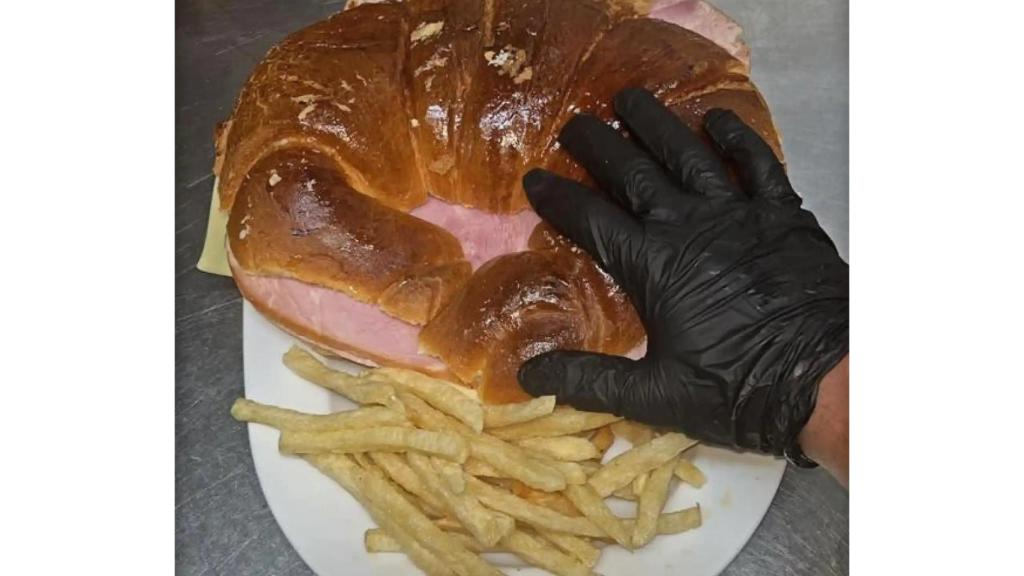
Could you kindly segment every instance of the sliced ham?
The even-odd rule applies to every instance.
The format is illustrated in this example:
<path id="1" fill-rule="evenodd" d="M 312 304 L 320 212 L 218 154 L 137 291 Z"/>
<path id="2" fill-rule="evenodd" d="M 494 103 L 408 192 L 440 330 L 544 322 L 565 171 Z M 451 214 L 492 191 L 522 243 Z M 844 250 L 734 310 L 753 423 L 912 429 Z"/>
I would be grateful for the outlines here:
<path id="1" fill-rule="evenodd" d="M 531 233 L 541 219 L 529 208 L 513 214 L 488 213 L 480 210 L 446 202 L 436 198 L 429 198 L 424 204 L 412 210 L 410 214 L 445 229 L 459 240 L 465 257 L 475 269 L 491 259 L 501 255 L 526 250 Z"/>
<path id="2" fill-rule="evenodd" d="M 230 258 L 233 276 L 242 294 L 263 314 L 295 335 L 341 357 L 366 365 L 395 364 L 434 373 L 446 372 L 445 364 L 436 358 L 419 353 L 418 339 L 420 328 L 383 313 L 376 305 L 361 302 L 340 292 L 288 278 L 256 275 L 242 270 L 234 258 Z"/>

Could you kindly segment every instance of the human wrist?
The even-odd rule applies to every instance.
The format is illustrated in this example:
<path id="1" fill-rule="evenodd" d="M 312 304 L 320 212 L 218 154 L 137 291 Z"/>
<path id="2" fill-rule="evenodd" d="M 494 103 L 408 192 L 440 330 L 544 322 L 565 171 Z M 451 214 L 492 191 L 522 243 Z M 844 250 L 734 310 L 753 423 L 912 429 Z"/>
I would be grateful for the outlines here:
<path id="1" fill-rule="evenodd" d="M 797 437 L 804 454 L 824 467 L 844 486 L 848 485 L 849 420 L 848 411 L 849 383 L 849 356 L 847 355 L 823 377 L 819 385 L 815 406 L 807 423 Z"/>

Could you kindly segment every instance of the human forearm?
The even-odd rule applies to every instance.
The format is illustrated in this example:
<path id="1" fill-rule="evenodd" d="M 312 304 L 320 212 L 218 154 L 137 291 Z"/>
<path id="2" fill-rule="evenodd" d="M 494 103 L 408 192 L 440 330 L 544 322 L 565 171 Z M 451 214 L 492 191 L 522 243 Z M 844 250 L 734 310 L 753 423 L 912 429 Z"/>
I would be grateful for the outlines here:
<path id="1" fill-rule="evenodd" d="M 826 469 L 844 486 L 848 486 L 849 426 L 849 357 L 848 355 L 827 374 L 820 383 L 815 407 L 809 420 L 799 435 L 799 441 L 805 454 Z"/>

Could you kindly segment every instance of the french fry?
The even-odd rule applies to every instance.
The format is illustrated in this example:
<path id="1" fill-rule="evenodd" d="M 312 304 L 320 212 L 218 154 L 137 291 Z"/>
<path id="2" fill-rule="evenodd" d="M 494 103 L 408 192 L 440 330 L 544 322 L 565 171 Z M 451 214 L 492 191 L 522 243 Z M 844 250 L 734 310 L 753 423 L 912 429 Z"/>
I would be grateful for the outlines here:
<path id="1" fill-rule="evenodd" d="M 669 487 L 679 457 L 675 457 L 654 469 L 649 475 L 644 487 L 638 494 L 637 503 L 637 514 L 635 527 L 631 534 L 634 547 L 644 547 L 656 535 L 658 518 L 667 500 Z"/>
<path id="2" fill-rule="evenodd" d="M 649 426 L 628 420 L 621 420 L 610 425 L 610 427 L 615 436 L 625 439 L 635 446 L 645 444 L 653 439 L 655 435 L 653 429 Z"/>
<path id="3" fill-rule="evenodd" d="M 597 429 L 590 438 L 590 442 L 595 446 L 599 454 L 598 459 L 602 458 L 607 451 L 614 442 L 615 437 L 610 424 Z"/>
<path id="4" fill-rule="evenodd" d="M 524 498 L 528 501 L 566 516 L 571 517 L 583 517 L 580 512 L 561 492 L 549 493 L 534 490 Z"/>
<path id="5" fill-rule="evenodd" d="M 476 400 L 456 389 L 454 384 L 427 376 L 415 371 L 396 368 L 378 368 L 370 371 L 375 377 L 382 377 L 394 383 L 395 387 L 403 389 L 419 397 L 435 408 L 455 418 L 470 427 L 473 431 L 478 432 L 483 430 L 484 413 L 481 404 Z"/>
<path id="6" fill-rule="evenodd" d="M 451 533 L 460 532 L 465 532 L 465 528 L 461 523 L 454 519 L 447 516 L 434 520 L 436 526 L 440 529 Z"/>
<path id="7" fill-rule="evenodd" d="M 401 452 L 414 451 L 439 456 L 457 462 L 464 462 L 470 452 L 468 446 L 463 438 L 454 434 L 398 427 L 381 427 L 356 430 L 345 430 L 326 432 L 311 432 L 286 430 L 281 433 L 279 448 L 283 453 L 300 454 L 331 452 L 337 453 L 385 451 Z"/>
<path id="8" fill-rule="evenodd" d="M 443 514 L 447 511 L 445 504 L 430 487 L 425 484 L 420 477 L 408 464 L 405 458 L 399 454 L 388 452 L 371 452 L 370 457 L 396 484 L 408 492 L 418 497 L 429 507 L 429 511 L 438 514 Z"/>
<path id="9" fill-rule="evenodd" d="M 378 525 L 399 541 L 403 549 L 419 567 L 429 574 L 457 574 L 499 576 L 499 572 L 439 529 L 418 509 L 402 496 L 400 492 L 377 471 L 359 468 L 348 456 L 336 454 L 315 454 L 306 456 L 307 460 L 322 472 L 340 484 L 368 510 Z M 431 553 L 433 557 L 427 555 L 425 551 Z"/>
<path id="10" fill-rule="evenodd" d="M 511 425 L 532 420 L 552 413 L 555 407 L 555 396 L 548 395 L 535 398 L 525 402 L 500 405 L 484 405 L 484 429 Z"/>
<path id="11" fill-rule="evenodd" d="M 630 483 L 631 489 L 634 496 L 638 498 L 640 494 L 642 494 L 644 487 L 649 476 L 650 472 L 646 472 L 636 476 Z"/>
<path id="12" fill-rule="evenodd" d="M 364 546 L 367 552 L 374 553 L 403 552 L 400 545 L 391 535 L 378 528 L 368 529 L 364 534 Z M 484 547 L 471 536 L 467 534 L 459 532 L 446 532 L 447 535 L 459 542 L 469 550 L 476 553 L 487 552 L 501 552 L 506 550 L 500 547 Z"/>
<path id="13" fill-rule="evenodd" d="M 458 494 L 452 492 L 440 477 L 429 458 L 418 453 L 408 453 L 407 458 L 409 464 L 427 485 L 433 487 L 438 497 L 444 501 L 447 508 L 476 539 L 486 546 L 495 546 L 500 540 L 514 529 L 514 521 L 510 517 L 483 507 L 475 496 L 466 493 Z"/>
<path id="14" fill-rule="evenodd" d="M 364 532 L 364 547 L 366 551 L 370 553 L 393 552 L 403 552 L 401 545 L 390 535 L 378 528 L 374 529 L 369 529 Z"/>
<path id="15" fill-rule="evenodd" d="M 454 433 L 464 436 L 476 434 L 472 429 L 451 417 L 434 408 L 417 396 L 405 391 L 398 391 L 397 396 L 405 408 L 407 418 L 416 426 L 423 429 Z"/>
<path id="16" fill-rule="evenodd" d="M 457 464 L 434 457 L 432 461 L 434 467 L 437 471 L 440 478 L 444 483 L 448 490 L 455 494 L 462 494 L 465 490 L 464 470 Z"/>
<path id="17" fill-rule="evenodd" d="M 574 436 L 562 436 L 558 437 L 526 438 L 514 441 L 519 446 L 558 461 L 576 462 L 600 457 L 599 451 L 589 440 Z"/>
<path id="18" fill-rule="evenodd" d="M 657 520 L 657 533 L 663 535 L 674 534 L 696 528 L 701 526 L 702 520 L 700 506 L 696 506 L 673 512 L 661 514 Z M 623 518 L 622 521 L 627 530 L 631 532 L 635 531 L 635 524 L 636 520 L 633 518 Z"/>
<path id="19" fill-rule="evenodd" d="M 350 453 L 349 455 L 361 468 L 368 469 L 374 465 L 370 460 L 366 453 Z"/>
<path id="20" fill-rule="evenodd" d="M 521 484 L 521 481 L 509 478 L 500 477 L 496 478 L 488 478 L 484 481 L 490 485 L 503 489 L 511 491 L 515 485 Z"/>
<path id="21" fill-rule="evenodd" d="M 569 534 L 547 530 L 537 530 L 538 535 L 547 540 L 578 560 L 586 566 L 591 568 L 595 566 L 600 557 L 601 551 L 583 538 Z"/>
<path id="22" fill-rule="evenodd" d="M 506 477 L 517 479 L 536 489 L 552 492 L 563 489 L 566 484 L 566 479 L 558 469 L 532 458 L 522 449 L 485 434 L 476 436 L 469 440 L 471 454 L 478 459 L 487 463 Z"/>
<path id="23" fill-rule="evenodd" d="M 494 478 L 503 477 L 504 475 L 485 462 L 474 457 L 469 457 L 463 466 L 464 471 L 471 476 L 482 477 L 490 477 Z"/>
<path id="24" fill-rule="evenodd" d="M 585 576 L 591 574 L 590 569 L 571 557 L 563 553 L 545 541 L 530 535 L 521 530 L 516 530 L 502 539 L 502 546 L 532 564 L 559 576 Z"/>
<path id="25" fill-rule="evenodd" d="M 506 440 L 517 440 L 525 438 L 541 437 L 564 436 L 600 427 L 622 419 L 610 414 L 579 411 L 567 407 L 557 409 L 548 415 L 529 421 L 491 429 L 489 433 Z"/>
<path id="26" fill-rule="evenodd" d="M 611 495 L 618 498 L 632 501 L 637 499 L 637 496 L 633 490 L 633 484 L 631 483 L 615 490 Z"/>
<path id="27" fill-rule="evenodd" d="M 619 518 L 614 515 L 602 498 L 590 485 L 569 485 L 564 492 L 568 498 L 582 514 L 623 547 L 632 550 L 632 540 L 624 525 Z"/>
<path id="28" fill-rule="evenodd" d="M 562 462 L 544 459 L 539 461 L 544 465 L 554 469 L 561 473 L 567 484 L 582 484 L 587 482 L 589 468 L 582 463 L 572 462 Z M 492 478 L 508 478 L 507 474 L 498 471 L 488 464 L 471 456 L 463 466 L 465 473 L 474 476 Z M 534 457 L 535 461 L 540 460 Z"/>
<path id="29" fill-rule="evenodd" d="M 373 547 L 392 547 L 394 552 L 400 552 L 406 554 L 412 562 L 429 576 L 455 576 L 456 572 L 445 561 L 414 538 L 396 522 L 388 523 L 398 538 L 385 534 L 387 541 L 371 536 L 368 531 L 364 535 L 364 546 L 368 552 L 373 552 Z M 368 504 L 363 504 L 372 517 L 376 518 L 387 515 L 383 511 Z"/>
<path id="30" fill-rule="evenodd" d="M 568 499 L 560 492 L 546 492 L 533 489 L 518 481 L 514 480 L 509 488 L 513 494 L 532 503 L 554 511 L 569 517 L 579 517 L 583 516 Z"/>
<path id="31" fill-rule="evenodd" d="M 696 506 L 678 511 L 669 513 L 661 514 L 658 519 L 657 528 L 659 534 L 674 534 L 699 527 L 702 523 L 702 518 L 700 506 Z"/>
<path id="32" fill-rule="evenodd" d="M 597 537 L 605 536 L 605 532 L 591 521 L 584 517 L 569 517 L 544 507 L 532 503 L 506 491 L 492 486 L 471 476 L 467 481 L 467 491 L 477 496 L 482 503 L 488 507 L 506 514 L 517 520 L 536 528 L 562 532 L 584 536 Z"/>
<path id="33" fill-rule="evenodd" d="M 401 426 L 409 423 L 404 415 L 385 407 L 368 407 L 355 410 L 325 414 L 308 414 L 275 406 L 263 404 L 240 397 L 232 404 L 231 415 L 238 421 L 258 423 L 282 430 L 328 431 L 342 429 L 359 428 L 369 426 Z"/>
<path id="34" fill-rule="evenodd" d="M 668 461 L 685 450 L 697 444 L 697 442 L 679 433 L 669 433 L 658 437 L 645 444 L 636 446 L 614 458 L 589 478 L 588 483 L 602 497 L 606 497 L 632 481 L 636 476 L 647 472 Z"/>
<path id="35" fill-rule="evenodd" d="M 602 466 L 600 462 L 594 461 L 585 461 L 577 463 L 578 467 L 582 468 L 584 472 L 588 477 L 597 472 Z"/>
<path id="36" fill-rule="evenodd" d="M 585 468 L 579 462 L 562 462 L 558 461 L 544 460 L 542 463 L 555 469 L 562 474 L 567 484 L 583 484 L 587 482 L 588 478 Z"/>
<path id="37" fill-rule="evenodd" d="M 697 488 L 701 488 L 706 482 L 706 478 L 702 471 L 688 459 L 681 457 L 675 469 L 675 474 L 680 480 Z"/>
<path id="38" fill-rule="evenodd" d="M 421 399 L 413 395 L 401 391 L 397 394 L 406 407 L 407 417 L 416 425 L 422 428 L 459 434 L 469 443 L 470 452 L 473 457 L 489 465 L 503 477 L 519 479 L 531 487 L 548 491 L 557 491 L 564 488 L 566 481 L 559 471 L 530 457 L 523 449 L 487 434 L 479 434 L 430 406 Z"/>
<path id="39" fill-rule="evenodd" d="M 459 532 L 449 532 L 450 536 L 460 542 L 469 550 L 477 553 L 488 552 L 500 552 L 505 551 L 503 547 L 498 546 L 494 547 L 485 547 L 478 541 L 471 536 L 471 535 Z"/>
<path id="40" fill-rule="evenodd" d="M 294 344 L 283 357 L 283 363 L 295 374 L 310 382 L 339 394 L 359 404 L 377 404 L 386 406 L 401 413 L 404 409 L 395 394 L 395 390 L 391 385 L 378 381 L 371 381 L 361 377 L 330 369 L 311 354 Z"/>

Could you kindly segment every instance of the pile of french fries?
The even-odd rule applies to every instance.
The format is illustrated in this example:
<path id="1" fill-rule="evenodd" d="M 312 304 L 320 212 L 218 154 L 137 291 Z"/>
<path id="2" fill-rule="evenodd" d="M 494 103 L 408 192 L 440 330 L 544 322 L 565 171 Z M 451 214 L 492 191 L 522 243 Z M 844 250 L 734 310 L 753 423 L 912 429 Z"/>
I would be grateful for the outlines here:
<path id="1" fill-rule="evenodd" d="M 612 542 L 631 550 L 646 545 L 658 534 L 673 534 L 701 526 L 700 506 L 663 514 L 674 477 L 698 489 L 706 482 L 703 473 L 681 454 L 697 443 L 680 433 L 660 431 L 610 415 L 556 407 L 552 395 L 517 404 L 483 406 L 471 390 L 412 371 L 390 368 L 371 369 L 357 376 L 333 370 L 302 349 L 294 346 L 283 356 L 285 365 L 301 377 L 362 405 L 356 410 L 322 415 L 308 414 L 238 398 L 230 411 L 235 419 L 280 429 L 280 452 L 300 456 L 343 487 L 364 506 L 379 527 L 366 531 L 364 541 L 368 553 L 403 552 L 426 574 L 469 576 L 502 574 L 480 555 L 485 552 L 510 552 L 533 565 L 559 575 L 591 575 L 604 547 Z M 607 506 L 609 496 L 636 501 L 636 518 L 617 517 Z M 601 461 L 617 436 L 628 440 L 633 447 L 606 462 Z"/>

